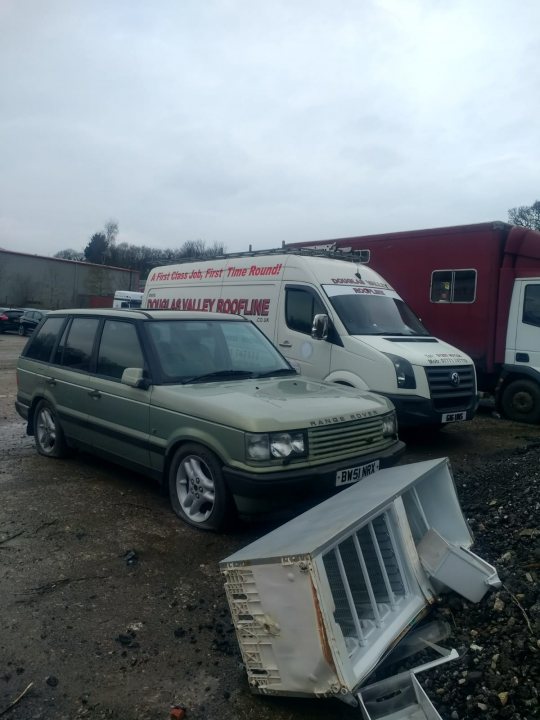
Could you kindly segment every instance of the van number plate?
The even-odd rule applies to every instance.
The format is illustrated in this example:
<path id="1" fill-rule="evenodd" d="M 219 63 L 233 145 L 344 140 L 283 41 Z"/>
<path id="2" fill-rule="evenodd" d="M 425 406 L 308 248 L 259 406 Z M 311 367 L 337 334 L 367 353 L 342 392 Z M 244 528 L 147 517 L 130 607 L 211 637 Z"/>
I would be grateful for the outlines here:
<path id="1" fill-rule="evenodd" d="M 442 415 L 442 422 L 445 423 L 459 421 L 466 419 L 466 411 L 459 411 L 461 412 L 446 413 Z"/>
<path id="2" fill-rule="evenodd" d="M 336 486 L 340 486 L 354 483 L 378 471 L 380 466 L 380 460 L 374 461 L 364 465 L 338 471 L 336 475 Z"/>

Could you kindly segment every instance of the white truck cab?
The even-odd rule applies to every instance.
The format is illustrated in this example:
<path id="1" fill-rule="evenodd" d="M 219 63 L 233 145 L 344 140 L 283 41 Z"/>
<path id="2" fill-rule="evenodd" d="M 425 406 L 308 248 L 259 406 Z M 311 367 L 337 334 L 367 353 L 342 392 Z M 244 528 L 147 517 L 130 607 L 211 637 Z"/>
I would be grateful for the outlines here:
<path id="1" fill-rule="evenodd" d="M 142 308 L 156 309 L 217 311 L 240 314 L 252 320 L 299 369 L 302 375 L 372 391 L 387 396 L 395 405 L 400 426 L 437 425 L 472 418 L 477 405 L 476 378 L 472 360 L 465 353 L 430 335 L 413 312 L 388 283 L 372 269 L 357 262 L 302 252 L 231 255 L 221 259 L 196 261 L 156 268 L 149 273 Z"/>
<path id="2" fill-rule="evenodd" d="M 136 291 L 118 290 L 114 293 L 113 304 L 113 308 L 118 308 L 129 309 L 141 307 L 142 298 L 144 293 Z"/>

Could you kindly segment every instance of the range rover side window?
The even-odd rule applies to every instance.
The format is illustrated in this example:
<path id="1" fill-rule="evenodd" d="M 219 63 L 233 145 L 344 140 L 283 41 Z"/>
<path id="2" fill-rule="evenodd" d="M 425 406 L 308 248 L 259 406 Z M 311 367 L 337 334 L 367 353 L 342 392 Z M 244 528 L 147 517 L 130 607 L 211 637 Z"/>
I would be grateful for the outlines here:
<path id="1" fill-rule="evenodd" d="M 28 349 L 25 353 L 25 357 L 45 362 L 49 361 L 51 353 L 56 341 L 58 335 L 65 320 L 65 317 L 54 317 L 46 320 L 37 333 L 32 336 Z"/>
<path id="2" fill-rule="evenodd" d="M 144 359 L 135 325 L 131 323 L 112 320 L 107 320 L 104 325 L 99 348 L 96 373 L 102 375 L 117 379 L 121 379 L 123 373 L 126 368 L 145 368 Z"/>
<path id="3" fill-rule="evenodd" d="M 76 370 L 88 371 L 90 368 L 90 364 L 96 331 L 99 324 L 99 319 L 95 318 L 74 317 L 70 326 L 60 359 L 61 364 Z"/>
<path id="4" fill-rule="evenodd" d="M 296 331 L 310 335 L 315 314 L 325 313 L 326 311 L 320 300 L 311 291 L 295 288 L 287 288 L 286 293 L 286 302 L 285 309 L 286 323 L 289 328 Z"/>

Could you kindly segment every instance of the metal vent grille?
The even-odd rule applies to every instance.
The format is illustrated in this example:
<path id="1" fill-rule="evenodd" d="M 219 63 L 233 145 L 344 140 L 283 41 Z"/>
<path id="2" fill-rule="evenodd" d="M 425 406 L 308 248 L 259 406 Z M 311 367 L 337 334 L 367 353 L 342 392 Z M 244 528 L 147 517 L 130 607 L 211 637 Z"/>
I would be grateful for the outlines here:
<path id="1" fill-rule="evenodd" d="M 407 597 L 409 591 L 402 562 L 396 543 L 389 514 L 385 512 L 350 535 L 323 556 L 323 561 L 335 606 L 334 619 L 341 627 L 350 655 L 359 646 L 365 645 L 370 634 L 374 629 L 383 626 L 388 619 L 396 613 L 402 600 Z"/>
<path id="2" fill-rule="evenodd" d="M 440 411 L 447 411 L 464 410 L 470 406 L 471 400 L 476 391 L 474 370 L 472 366 L 441 366 L 425 368 L 434 408 Z"/>
<path id="3" fill-rule="evenodd" d="M 384 419 L 380 416 L 347 423 L 338 423 L 309 429 L 308 434 L 310 458 L 316 460 L 352 457 L 370 452 L 376 452 L 389 446 L 396 440 L 391 437 L 384 437 L 382 431 Z"/>

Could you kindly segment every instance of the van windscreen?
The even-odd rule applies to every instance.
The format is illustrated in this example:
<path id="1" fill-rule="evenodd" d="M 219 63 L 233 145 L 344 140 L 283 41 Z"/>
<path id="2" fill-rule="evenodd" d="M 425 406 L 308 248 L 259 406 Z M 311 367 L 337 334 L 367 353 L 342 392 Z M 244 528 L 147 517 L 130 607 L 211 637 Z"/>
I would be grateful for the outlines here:
<path id="1" fill-rule="evenodd" d="M 402 299 L 394 293 L 386 291 L 361 288 L 354 286 L 341 287 L 323 286 L 334 309 L 350 335 L 372 335 L 427 336 L 431 335 L 422 324 L 420 320 Z"/>

